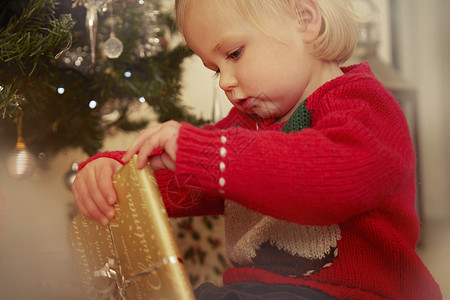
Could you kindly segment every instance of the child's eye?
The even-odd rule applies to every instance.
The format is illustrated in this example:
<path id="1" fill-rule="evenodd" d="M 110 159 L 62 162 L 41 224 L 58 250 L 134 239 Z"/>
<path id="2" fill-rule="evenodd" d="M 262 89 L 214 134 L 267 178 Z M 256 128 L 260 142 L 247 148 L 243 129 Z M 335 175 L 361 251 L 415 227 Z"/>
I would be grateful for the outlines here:
<path id="1" fill-rule="evenodd" d="M 227 55 L 226 59 L 229 60 L 237 60 L 241 56 L 243 49 L 243 47 L 241 47 L 233 51 L 228 54 Z M 218 77 L 220 74 L 220 69 L 217 68 L 216 70 L 212 70 L 216 73 L 212 76 L 214 77 Z"/>
<path id="2" fill-rule="evenodd" d="M 240 48 L 228 54 L 227 59 L 230 59 L 235 60 L 239 58 L 242 52 L 243 48 Z"/>

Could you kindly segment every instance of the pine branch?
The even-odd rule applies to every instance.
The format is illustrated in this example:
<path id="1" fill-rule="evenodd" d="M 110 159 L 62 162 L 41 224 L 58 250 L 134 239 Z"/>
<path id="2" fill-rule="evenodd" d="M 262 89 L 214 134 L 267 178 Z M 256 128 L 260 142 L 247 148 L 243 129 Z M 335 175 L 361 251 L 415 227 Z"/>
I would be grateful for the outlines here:
<path id="1" fill-rule="evenodd" d="M 22 105 L 26 104 L 26 99 L 22 95 L 18 94 L 18 90 L 13 88 L 11 84 L 4 86 L 0 86 L 0 112 L 3 119 L 8 115 L 11 118 L 15 118 L 18 113 L 22 113 Z"/>
<path id="2" fill-rule="evenodd" d="M 105 136 L 111 127 L 129 131 L 138 130 L 146 125 L 146 121 L 132 121 L 129 117 L 132 112 L 128 109 L 142 96 L 158 115 L 159 121 L 173 119 L 181 121 L 185 120 L 197 125 L 205 124 L 205 120 L 197 118 L 190 113 L 189 108 L 183 105 L 180 98 L 181 80 L 181 64 L 186 57 L 192 55 L 192 51 L 183 45 L 168 48 L 166 31 L 174 31 L 173 19 L 170 14 L 161 14 L 157 23 L 161 30 L 159 38 L 163 41 L 161 51 L 151 56 L 141 57 L 136 50 L 136 42 L 145 41 L 148 32 L 143 24 L 147 21 L 144 11 L 137 1 L 126 0 L 116 3 L 114 13 L 120 20 L 115 28 L 116 35 L 124 44 L 123 54 L 118 59 L 109 59 L 101 53 L 101 41 L 106 41 L 112 29 L 105 24 L 106 16 L 100 19 L 97 37 L 97 61 L 93 65 L 80 49 L 84 49 L 89 41 L 86 28 L 82 25 L 70 29 L 74 22 L 67 12 L 71 12 L 78 18 L 86 13 L 85 8 L 78 6 L 67 11 L 60 10 L 58 18 L 54 14 L 56 0 L 30 0 L 29 4 L 22 14 L 10 18 L 6 29 L 0 29 L 0 86 L 4 86 L 0 93 L 0 113 L 5 116 L 13 116 L 20 111 L 24 119 L 24 135 L 29 149 L 35 153 L 45 152 L 49 155 L 70 147 L 78 147 L 91 156 L 101 148 Z M 12 119 L 7 118 L 4 120 L 0 119 L 0 150 L 14 147 L 16 132 Z M 73 47 L 59 59 L 52 58 L 66 46 L 71 34 L 73 38 Z M 81 69 L 75 65 L 73 60 L 68 63 L 64 60 L 74 55 L 84 58 L 84 64 Z M 105 122 L 103 117 L 112 111 L 119 111 L 119 117 Z M 90 108 L 89 103 L 93 99 L 98 103 L 95 109 Z M 62 0 L 61 8 L 68 4 L 72 0 Z M 132 77 L 124 77 L 125 70 L 132 72 Z M 65 89 L 61 94 L 57 89 L 61 87 Z M 84 24 L 82 17 L 78 24 Z M 5 15 L 0 12 L 0 17 Z"/>
<path id="3" fill-rule="evenodd" d="M 4 30 L 0 31 L 0 68 L 8 67 L 14 70 L 18 67 L 22 73 L 29 76 L 39 67 L 46 67 L 51 59 L 66 46 L 70 38 L 71 32 L 75 22 L 70 15 L 61 15 L 58 19 L 54 16 L 57 3 L 55 0 L 31 0 L 25 12 L 19 17 L 13 16 L 10 20 L 8 25 Z"/>

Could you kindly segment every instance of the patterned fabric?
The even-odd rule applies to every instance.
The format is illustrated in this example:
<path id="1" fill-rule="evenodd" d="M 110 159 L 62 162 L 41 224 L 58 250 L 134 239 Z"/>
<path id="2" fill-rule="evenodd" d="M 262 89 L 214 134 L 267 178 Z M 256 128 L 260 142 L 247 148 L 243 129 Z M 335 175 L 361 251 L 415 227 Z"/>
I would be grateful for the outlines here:
<path id="1" fill-rule="evenodd" d="M 338 225 L 324 226 L 308 226 L 273 218 L 248 209 L 232 201 L 225 201 L 226 244 L 227 254 L 234 266 L 258 268 L 273 272 L 284 276 L 297 277 L 309 276 L 321 269 L 332 266 L 334 258 L 338 255 L 338 242 L 341 238 L 341 232 Z"/>
<path id="2" fill-rule="evenodd" d="M 222 216 L 205 216 L 201 217 L 191 217 L 171 219 L 172 227 L 191 283 L 194 288 L 203 282 L 211 282 L 217 286 L 222 286 L 222 276 L 224 269 L 231 267 L 225 254 L 224 228 Z"/>
<path id="3" fill-rule="evenodd" d="M 281 131 L 288 133 L 302 130 L 302 129 L 311 127 L 311 113 L 308 109 L 306 105 L 307 100 L 304 100 L 292 115 L 281 129 Z"/>

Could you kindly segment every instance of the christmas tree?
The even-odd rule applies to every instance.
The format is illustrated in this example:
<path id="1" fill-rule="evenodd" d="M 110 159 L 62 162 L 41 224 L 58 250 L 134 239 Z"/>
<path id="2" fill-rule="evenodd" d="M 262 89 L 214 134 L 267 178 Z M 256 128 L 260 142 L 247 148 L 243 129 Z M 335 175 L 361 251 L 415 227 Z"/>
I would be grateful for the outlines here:
<path id="1" fill-rule="evenodd" d="M 147 104 L 154 112 L 159 122 L 171 119 L 184 120 L 200 126 L 206 121 L 194 117 L 180 101 L 181 62 L 194 53 L 177 41 L 174 22 L 171 13 L 163 13 L 158 0 L 63 0 L 59 3 L 55 0 L 7 0 L 0 11 L 0 154 L 11 151 L 17 143 L 17 137 L 22 136 L 33 156 L 44 152 L 48 157 L 66 148 L 79 147 L 90 156 L 100 149 L 105 135 L 116 128 L 132 131 L 146 126 L 146 120 L 135 120 L 130 117 L 130 111 Z M 219 217 L 183 218 L 173 225 L 176 229 L 178 239 L 182 240 L 180 249 L 187 266 L 192 285 L 204 280 L 221 282 L 221 273 L 228 265 L 221 244 L 221 236 L 211 234 L 213 227 L 222 227 Z M 31 162 L 21 157 L 17 157 L 15 168 L 10 174 L 17 178 L 27 178 L 32 172 Z M 76 174 L 76 168 L 66 173 L 64 181 L 69 189 Z"/>
<path id="2" fill-rule="evenodd" d="M 19 117 L 23 119 L 23 136 L 29 149 L 34 153 L 54 153 L 69 147 L 79 147 L 90 156 L 100 149 L 105 135 L 112 127 L 127 130 L 136 130 L 146 126 L 147 120 L 130 120 L 130 110 L 146 102 L 156 114 L 159 122 L 171 119 L 199 124 L 204 122 L 191 115 L 180 99 L 181 62 L 193 53 L 183 44 L 174 42 L 175 27 L 171 13 L 163 13 L 157 0 L 126 0 L 122 1 L 102 0 L 65 0 L 60 3 L 54 0 L 12 0 L 4 4 L 0 16 L 0 151 L 11 150 L 16 142 Z"/>

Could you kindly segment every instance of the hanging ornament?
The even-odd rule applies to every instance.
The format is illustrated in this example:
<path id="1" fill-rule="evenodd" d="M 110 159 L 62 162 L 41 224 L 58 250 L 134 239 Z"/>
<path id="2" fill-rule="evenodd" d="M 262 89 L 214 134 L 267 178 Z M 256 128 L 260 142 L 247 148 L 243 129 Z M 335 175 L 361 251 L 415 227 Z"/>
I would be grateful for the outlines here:
<path id="1" fill-rule="evenodd" d="M 110 37 L 104 42 L 103 47 L 104 54 L 109 58 L 112 59 L 118 58 L 122 53 L 123 51 L 123 45 L 121 41 L 115 36 L 114 29 L 114 27 L 113 6 L 111 5 L 110 13 L 111 25 L 111 30 Z"/>
<path id="2" fill-rule="evenodd" d="M 96 45 L 96 40 L 98 25 L 98 20 L 97 7 L 95 1 L 90 0 L 85 3 L 86 9 L 87 9 L 86 16 L 86 26 L 88 30 L 89 34 L 90 45 L 91 55 L 91 61 L 94 65 L 96 59 L 95 55 Z"/>
<path id="3" fill-rule="evenodd" d="M 121 41 L 117 38 L 115 36 L 114 32 L 112 32 L 111 31 L 109 39 L 105 41 L 103 45 L 103 49 L 104 53 L 108 58 L 113 59 L 117 58 L 122 54 L 123 50 L 123 45 Z"/>
<path id="4" fill-rule="evenodd" d="M 31 176 L 35 169 L 37 164 L 36 159 L 32 153 L 27 149 L 22 135 L 22 116 L 19 114 L 17 118 L 17 131 L 18 133 L 17 142 L 14 150 L 8 155 L 6 163 L 6 167 L 9 175 L 16 179 L 25 179 Z"/>
<path id="5" fill-rule="evenodd" d="M 77 175 L 78 171 L 78 164 L 79 163 L 73 162 L 70 169 L 65 173 L 64 178 L 64 182 L 67 188 L 67 189 L 71 190 L 72 189 L 72 185 Z"/>

